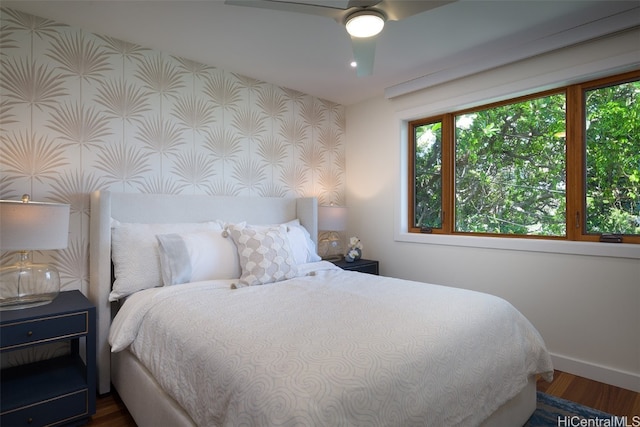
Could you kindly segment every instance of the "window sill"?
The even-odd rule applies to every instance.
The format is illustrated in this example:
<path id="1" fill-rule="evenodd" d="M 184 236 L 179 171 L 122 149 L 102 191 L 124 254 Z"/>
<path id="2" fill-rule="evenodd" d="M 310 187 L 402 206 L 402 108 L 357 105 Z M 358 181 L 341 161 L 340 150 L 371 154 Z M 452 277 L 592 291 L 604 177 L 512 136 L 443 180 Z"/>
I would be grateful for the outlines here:
<path id="1" fill-rule="evenodd" d="M 486 237 L 426 234 L 422 234 L 403 232 L 396 232 L 395 241 L 428 244 L 491 249 L 513 250 L 522 251 L 605 257 L 640 259 L 640 245 L 596 242 L 584 242 L 530 239 Z"/>

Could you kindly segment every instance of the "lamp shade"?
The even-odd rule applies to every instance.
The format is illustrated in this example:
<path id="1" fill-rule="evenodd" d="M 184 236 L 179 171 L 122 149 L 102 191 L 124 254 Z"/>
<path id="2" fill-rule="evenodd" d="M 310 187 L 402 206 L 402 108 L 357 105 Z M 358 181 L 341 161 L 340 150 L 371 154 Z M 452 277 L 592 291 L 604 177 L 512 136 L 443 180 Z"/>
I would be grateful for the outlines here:
<path id="1" fill-rule="evenodd" d="M 68 244 L 69 216 L 70 208 L 69 204 L 63 204 L 36 202 L 27 202 L 0 200 L 0 250 L 6 251 L 39 250 L 49 250 L 66 248 Z"/>
<path id="2" fill-rule="evenodd" d="M 329 206 L 318 206 L 318 229 L 325 231 L 343 231 L 346 229 L 347 215 L 347 207 Z"/>

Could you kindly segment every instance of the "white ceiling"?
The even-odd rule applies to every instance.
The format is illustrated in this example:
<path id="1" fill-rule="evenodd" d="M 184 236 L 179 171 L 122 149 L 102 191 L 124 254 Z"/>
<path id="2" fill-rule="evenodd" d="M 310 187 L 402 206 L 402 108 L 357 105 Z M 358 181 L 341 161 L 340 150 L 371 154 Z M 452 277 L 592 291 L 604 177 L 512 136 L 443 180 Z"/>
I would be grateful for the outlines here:
<path id="1" fill-rule="evenodd" d="M 230 71 L 346 105 L 384 94 L 391 96 L 419 86 L 430 85 L 490 68 L 568 45 L 640 25 L 640 1 L 585 1 L 505 0 L 501 1 L 461 0 L 395 22 L 389 21 L 377 41 L 373 76 L 358 77 L 349 65 L 352 55 L 350 38 L 340 24 L 328 17 L 224 4 L 224 0 L 54 1 L 3 1 L 2 5 L 78 27 L 94 33 L 107 35 L 215 66 Z"/>

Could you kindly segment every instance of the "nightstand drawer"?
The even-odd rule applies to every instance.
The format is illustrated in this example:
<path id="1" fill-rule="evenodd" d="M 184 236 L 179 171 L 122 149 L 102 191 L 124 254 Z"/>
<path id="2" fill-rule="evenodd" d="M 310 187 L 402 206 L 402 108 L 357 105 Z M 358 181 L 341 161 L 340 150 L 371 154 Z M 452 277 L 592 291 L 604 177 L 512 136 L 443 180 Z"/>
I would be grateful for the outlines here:
<path id="1" fill-rule="evenodd" d="M 88 416 L 88 391 L 85 389 L 38 403 L 3 413 L 0 417 L 0 425 L 5 426 L 47 426 L 70 421 Z"/>
<path id="2" fill-rule="evenodd" d="M 88 312 L 82 312 L 65 315 L 61 315 L 7 324 L 3 324 L 0 328 L 0 341 L 1 345 L 0 350 L 6 350 L 39 343 L 60 339 L 64 339 L 79 335 L 86 334 L 88 326 Z"/>
<path id="3" fill-rule="evenodd" d="M 378 275 L 378 264 L 376 263 L 368 263 L 366 264 L 360 265 L 355 268 L 351 268 L 347 267 L 342 269 L 356 271 L 370 274 Z"/>
<path id="4" fill-rule="evenodd" d="M 348 262 L 343 259 L 338 261 L 333 261 L 334 264 L 344 270 L 361 272 L 375 275 L 379 275 L 379 263 L 377 260 L 359 259 L 352 262 Z"/>

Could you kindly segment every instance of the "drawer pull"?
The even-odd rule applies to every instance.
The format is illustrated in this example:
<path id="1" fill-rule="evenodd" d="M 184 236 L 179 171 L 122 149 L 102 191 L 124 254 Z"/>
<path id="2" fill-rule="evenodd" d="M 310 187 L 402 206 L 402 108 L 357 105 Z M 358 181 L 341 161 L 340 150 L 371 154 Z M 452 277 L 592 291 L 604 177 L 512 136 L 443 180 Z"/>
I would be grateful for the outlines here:
<path id="1" fill-rule="evenodd" d="M 32 424 L 33 423 L 33 419 L 32 418 L 28 418 L 27 420 L 28 424 Z"/>
<path id="2" fill-rule="evenodd" d="M 33 334 L 33 332 L 32 331 L 28 331 L 27 334 L 27 336 L 31 337 Z"/>

